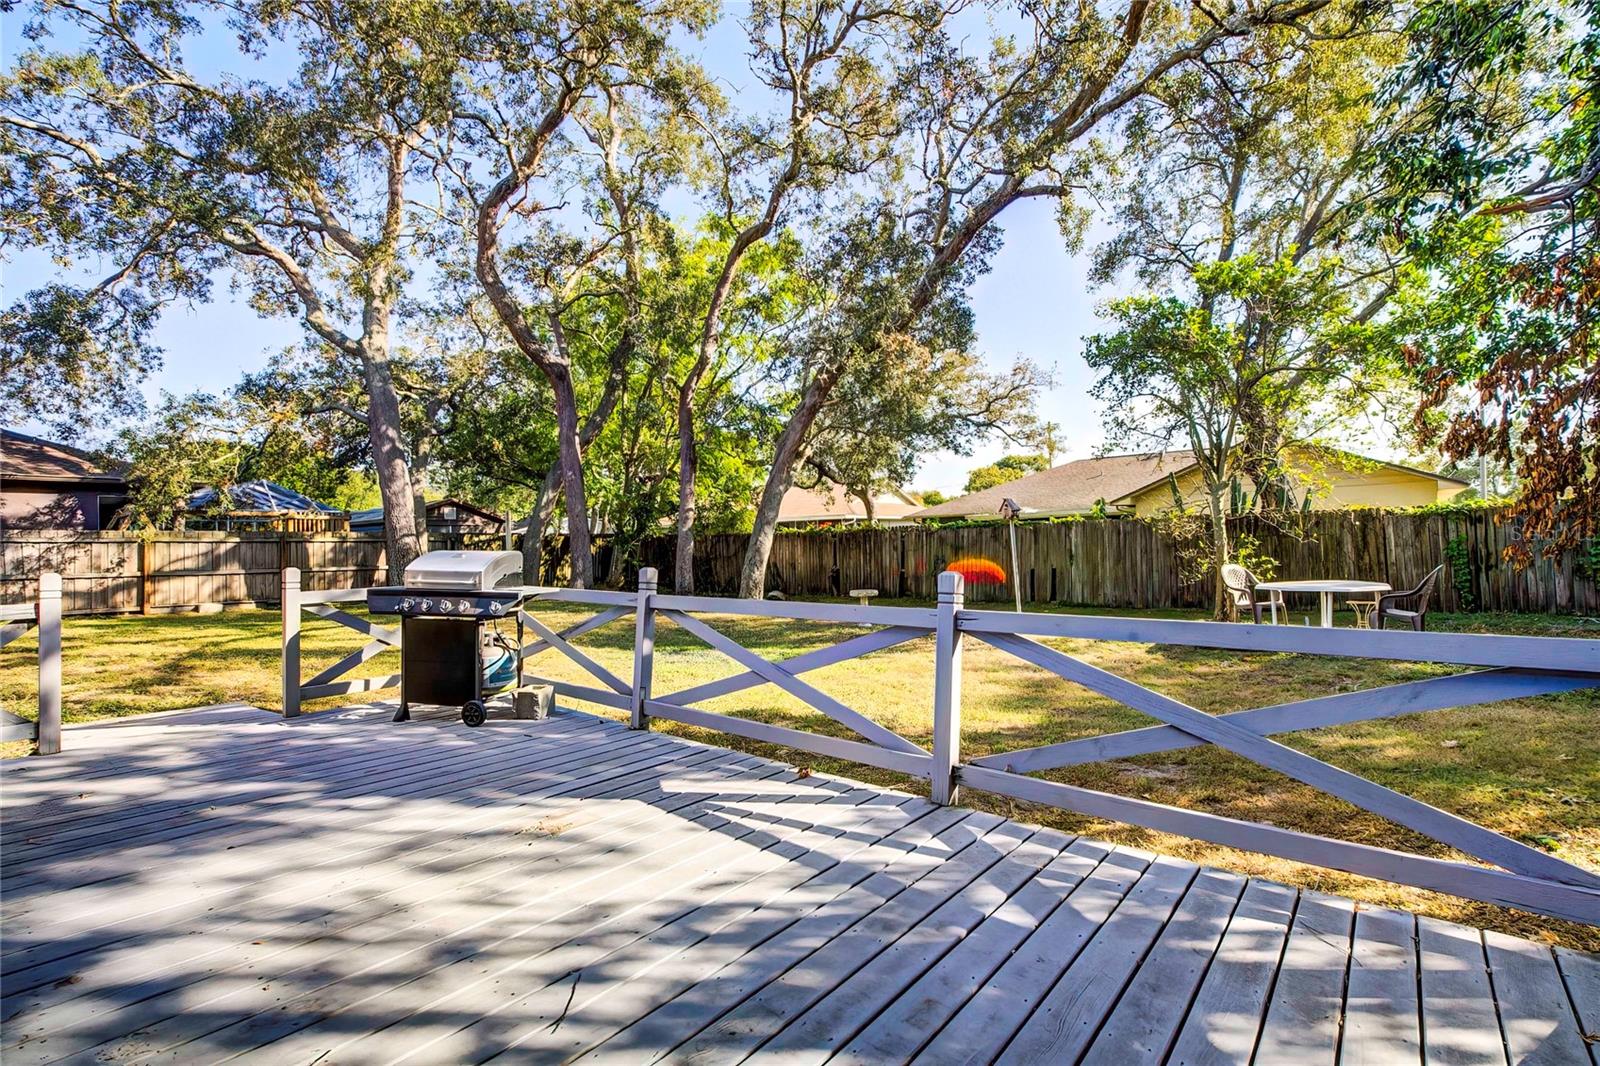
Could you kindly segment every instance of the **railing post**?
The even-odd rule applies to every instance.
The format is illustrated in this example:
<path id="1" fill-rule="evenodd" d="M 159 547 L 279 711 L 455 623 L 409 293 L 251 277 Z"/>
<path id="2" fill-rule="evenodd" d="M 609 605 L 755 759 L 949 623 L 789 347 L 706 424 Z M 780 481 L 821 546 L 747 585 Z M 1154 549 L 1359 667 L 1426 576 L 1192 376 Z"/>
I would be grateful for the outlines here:
<path id="1" fill-rule="evenodd" d="M 938 576 L 933 723 L 933 744 L 931 776 L 931 798 L 937 804 L 950 804 L 957 800 L 956 770 L 960 761 L 962 638 L 957 616 L 964 606 L 964 579 L 960 573 L 945 571 Z"/>
<path id="2" fill-rule="evenodd" d="M 41 756 L 61 752 L 62 704 L 61 676 L 62 624 L 62 578 L 54 572 L 40 574 L 37 610 L 38 633 L 38 690 L 37 751 Z"/>
<path id="3" fill-rule="evenodd" d="M 301 571 L 296 567 L 283 567 L 281 575 L 282 642 L 281 647 L 281 701 L 282 713 L 285 718 L 298 716 L 300 712 L 301 692 L 300 636 L 301 618 Z"/>
<path id="4" fill-rule="evenodd" d="M 632 680 L 630 728 L 637 730 L 649 729 L 649 722 L 644 705 L 650 694 L 653 669 L 653 649 L 655 630 L 653 599 L 658 587 L 658 571 L 652 567 L 643 567 L 639 573 L 636 609 L 636 623 L 633 676 Z"/>

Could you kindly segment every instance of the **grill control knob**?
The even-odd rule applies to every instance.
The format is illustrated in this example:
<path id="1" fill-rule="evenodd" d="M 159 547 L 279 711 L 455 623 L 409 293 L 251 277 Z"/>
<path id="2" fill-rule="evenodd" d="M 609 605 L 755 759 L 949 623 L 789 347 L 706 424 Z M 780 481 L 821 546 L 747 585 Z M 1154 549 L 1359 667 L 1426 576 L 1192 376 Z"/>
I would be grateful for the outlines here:
<path id="1" fill-rule="evenodd" d="M 401 611 L 411 611 L 416 601 L 413 598 L 407 597 L 400 601 L 399 606 Z"/>
<path id="2" fill-rule="evenodd" d="M 449 613 L 455 610 L 455 606 L 453 602 L 443 598 L 439 603 L 440 610 L 445 613 Z"/>
<path id="3" fill-rule="evenodd" d="M 489 610 L 491 614 L 496 616 L 503 615 L 506 609 L 505 604 L 498 601 L 492 601 L 489 606 Z"/>
<path id="4" fill-rule="evenodd" d="M 424 597 L 418 604 L 420 610 L 425 613 L 430 611 L 432 607 L 432 601 Z"/>

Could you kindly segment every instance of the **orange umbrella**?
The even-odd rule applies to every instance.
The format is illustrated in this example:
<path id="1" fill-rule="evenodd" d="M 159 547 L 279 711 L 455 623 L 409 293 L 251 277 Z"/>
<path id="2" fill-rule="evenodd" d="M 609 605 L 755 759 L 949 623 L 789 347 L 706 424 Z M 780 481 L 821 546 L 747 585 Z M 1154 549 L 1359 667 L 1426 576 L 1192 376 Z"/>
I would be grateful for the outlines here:
<path id="1" fill-rule="evenodd" d="M 1004 569 L 997 563 L 984 559 L 961 559 L 948 564 L 948 570 L 961 574 L 966 582 L 974 585 L 1003 584 L 1007 581 Z"/>

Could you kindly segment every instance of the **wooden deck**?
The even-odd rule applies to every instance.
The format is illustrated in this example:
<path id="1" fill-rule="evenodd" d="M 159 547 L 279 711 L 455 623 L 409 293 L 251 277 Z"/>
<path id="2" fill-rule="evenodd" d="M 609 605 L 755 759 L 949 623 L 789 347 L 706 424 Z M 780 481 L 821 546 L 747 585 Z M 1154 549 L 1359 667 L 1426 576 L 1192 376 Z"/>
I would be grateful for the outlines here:
<path id="1" fill-rule="evenodd" d="M 1600 959 L 1328 897 L 863 786 L 577 714 L 468 730 L 450 721 L 391 726 L 382 707 L 287 721 L 248 707 L 222 707 L 69 729 L 66 754 L 3 766 L 3 1062 L 256 1061 L 276 1063 L 651 1061 L 1126 1063 L 1589 1063 L 1600 1061 L 1583 1033 L 1600 1034 Z"/>

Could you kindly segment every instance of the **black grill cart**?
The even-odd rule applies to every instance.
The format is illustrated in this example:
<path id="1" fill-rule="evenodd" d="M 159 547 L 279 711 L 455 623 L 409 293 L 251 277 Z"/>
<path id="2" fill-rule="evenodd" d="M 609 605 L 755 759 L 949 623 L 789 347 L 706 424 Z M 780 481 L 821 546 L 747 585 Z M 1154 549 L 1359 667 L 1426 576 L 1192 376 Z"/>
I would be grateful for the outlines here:
<path id="1" fill-rule="evenodd" d="M 425 553 L 406 568 L 403 585 L 368 589 L 368 612 L 401 616 L 401 701 L 394 721 L 409 720 L 411 704 L 460 706 L 463 722 L 474 727 L 486 721 L 484 648 L 503 649 L 515 659 L 515 684 L 522 685 L 523 628 L 517 610 L 526 596 L 520 588 L 495 588 L 502 581 L 521 570 L 521 554 L 507 551 L 437 551 Z M 501 619 L 515 623 L 514 646 L 498 631 Z"/>

